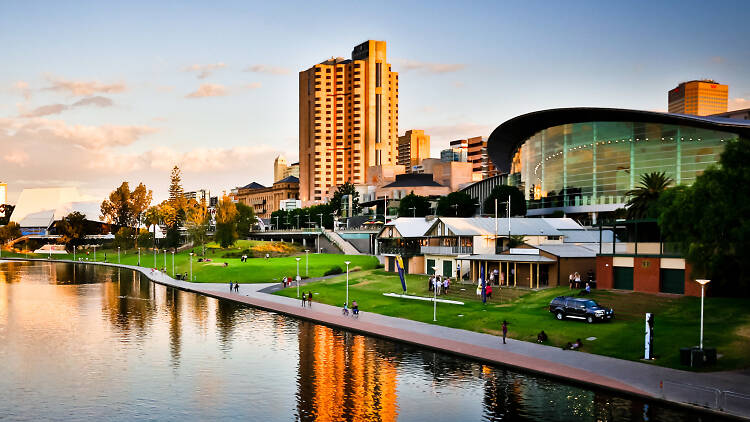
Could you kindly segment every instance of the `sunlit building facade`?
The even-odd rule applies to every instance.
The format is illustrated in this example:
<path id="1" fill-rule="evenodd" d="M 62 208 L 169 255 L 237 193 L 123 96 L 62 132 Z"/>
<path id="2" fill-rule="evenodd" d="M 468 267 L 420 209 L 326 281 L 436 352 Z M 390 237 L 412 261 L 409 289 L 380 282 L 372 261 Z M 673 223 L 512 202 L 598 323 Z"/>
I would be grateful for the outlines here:
<path id="1" fill-rule="evenodd" d="M 693 115 L 704 116 L 727 112 L 728 106 L 728 85 L 724 85 L 712 80 L 695 80 L 681 83 L 675 88 L 668 91 L 668 113 L 690 114 Z"/>
<path id="2" fill-rule="evenodd" d="M 497 167 L 509 169 L 509 182 L 522 189 L 526 196 L 529 215 L 541 215 L 560 210 L 570 213 L 593 213 L 613 211 L 626 205 L 626 192 L 639 184 L 641 175 L 654 172 L 664 172 L 678 185 L 689 185 L 708 167 L 717 163 L 725 145 L 750 131 L 750 122 L 717 118 L 706 118 L 627 110 L 605 109 L 559 109 L 542 111 L 517 117 L 499 126 L 490 137 L 490 153 Z"/>

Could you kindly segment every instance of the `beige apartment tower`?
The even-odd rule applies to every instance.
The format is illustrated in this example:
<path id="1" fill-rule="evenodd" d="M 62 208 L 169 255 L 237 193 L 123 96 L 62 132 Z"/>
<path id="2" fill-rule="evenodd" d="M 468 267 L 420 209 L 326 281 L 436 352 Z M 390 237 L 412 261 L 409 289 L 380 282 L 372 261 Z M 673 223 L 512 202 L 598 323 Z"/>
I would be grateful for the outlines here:
<path id="1" fill-rule="evenodd" d="M 694 80 L 692 81 L 680 83 L 677 87 L 668 92 L 668 113 L 688 114 L 702 116 L 728 112 L 728 85 L 723 85 L 711 80 Z"/>
<path id="2" fill-rule="evenodd" d="M 395 165 L 397 160 L 398 108 L 398 74 L 391 71 L 391 66 L 386 59 L 386 42 L 369 40 L 353 48 L 351 59 L 332 58 L 299 73 L 299 148 L 300 170 L 300 198 L 303 202 L 324 201 L 337 186 L 349 181 L 355 184 L 365 184 L 367 167 L 385 165 Z"/>
<path id="3" fill-rule="evenodd" d="M 405 166 L 406 173 L 411 173 L 413 166 L 419 165 L 422 161 L 430 156 L 430 136 L 425 134 L 423 130 L 407 130 L 403 136 L 398 137 L 398 151 L 397 164 Z"/>

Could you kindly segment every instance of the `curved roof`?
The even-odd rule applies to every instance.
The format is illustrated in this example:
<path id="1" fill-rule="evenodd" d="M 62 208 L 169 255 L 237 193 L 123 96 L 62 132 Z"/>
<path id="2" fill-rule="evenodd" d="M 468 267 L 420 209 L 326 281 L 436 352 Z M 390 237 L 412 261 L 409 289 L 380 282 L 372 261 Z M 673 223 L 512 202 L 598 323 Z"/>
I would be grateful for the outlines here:
<path id="1" fill-rule="evenodd" d="M 714 130 L 720 130 L 738 134 L 750 138 L 750 121 L 741 120 L 710 116 L 698 116 L 623 109 L 605 108 L 590 108 L 580 107 L 543 110 L 522 115 L 509 120 L 503 123 L 492 132 L 488 140 L 488 152 L 496 168 L 501 172 L 509 173 L 513 153 L 521 143 L 541 130 L 565 124 L 599 121 L 614 122 L 629 122 L 670 124 Z"/>

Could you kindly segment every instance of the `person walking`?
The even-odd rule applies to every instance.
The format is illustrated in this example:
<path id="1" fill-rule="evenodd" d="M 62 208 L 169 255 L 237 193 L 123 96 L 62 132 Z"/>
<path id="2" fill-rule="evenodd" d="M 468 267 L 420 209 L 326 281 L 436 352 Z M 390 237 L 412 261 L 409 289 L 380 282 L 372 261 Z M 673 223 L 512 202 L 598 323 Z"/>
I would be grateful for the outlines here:
<path id="1" fill-rule="evenodd" d="M 575 274 L 571 273 L 569 275 L 569 289 L 572 289 L 573 287 L 574 279 L 574 275 Z"/>
<path id="2" fill-rule="evenodd" d="M 231 293 L 233 289 L 233 283 L 230 279 L 229 283 L 229 287 Z"/>
<path id="3" fill-rule="evenodd" d="M 301 303 L 302 307 L 305 307 L 306 299 L 306 295 L 303 293 L 301 296 Z"/>
<path id="4" fill-rule="evenodd" d="M 492 293 L 492 285 L 490 284 L 489 283 L 486 287 L 486 294 L 487 300 L 491 299 Z"/>
<path id="5" fill-rule="evenodd" d="M 574 280 L 576 288 L 580 288 L 582 286 L 581 283 L 581 277 L 579 273 L 577 272 L 575 272 L 574 276 Z"/>
<path id="6" fill-rule="evenodd" d="M 237 294 L 239 290 L 239 284 L 237 281 L 235 284 L 235 289 L 234 289 Z"/>
<path id="7" fill-rule="evenodd" d="M 504 320 L 502 324 L 502 328 L 503 344 L 506 344 L 506 340 L 507 332 L 508 331 L 507 326 L 508 324 L 506 320 Z"/>
<path id="8" fill-rule="evenodd" d="M 311 306 L 313 298 L 313 294 L 310 290 L 308 293 L 308 307 L 312 308 L 311 307 Z"/>

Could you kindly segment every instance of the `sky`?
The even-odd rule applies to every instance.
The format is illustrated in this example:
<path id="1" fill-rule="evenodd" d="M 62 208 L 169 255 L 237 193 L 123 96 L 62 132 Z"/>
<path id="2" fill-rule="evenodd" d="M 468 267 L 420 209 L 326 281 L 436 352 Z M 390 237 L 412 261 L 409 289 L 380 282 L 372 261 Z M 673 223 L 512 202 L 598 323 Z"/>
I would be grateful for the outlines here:
<path id="1" fill-rule="evenodd" d="M 430 137 L 434 157 L 452 140 L 487 135 L 502 122 L 525 113 L 548 108 L 590 106 L 666 111 L 667 91 L 685 80 L 711 78 L 729 85 L 730 109 L 750 108 L 750 1 L 705 2 L 684 1 L 604 2 L 599 1 L 387 2 L 188 2 L 43 2 L 0 1 L 0 181 L 8 183 L 8 201 L 13 204 L 24 187 L 76 186 L 87 198 L 101 200 L 125 179 L 132 185 L 142 182 L 153 190 L 156 202 L 166 198 L 171 167 L 179 165 L 185 190 L 210 189 L 213 195 L 255 181 L 268 186 L 273 180 L 273 159 L 280 153 L 293 163 L 298 157 L 298 72 L 333 56 L 349 57 L 354 46 L 368 39 L 387 40 L 388 60 L 399 74 L 399 135 L 410 129 L 424 129 Z"/>

